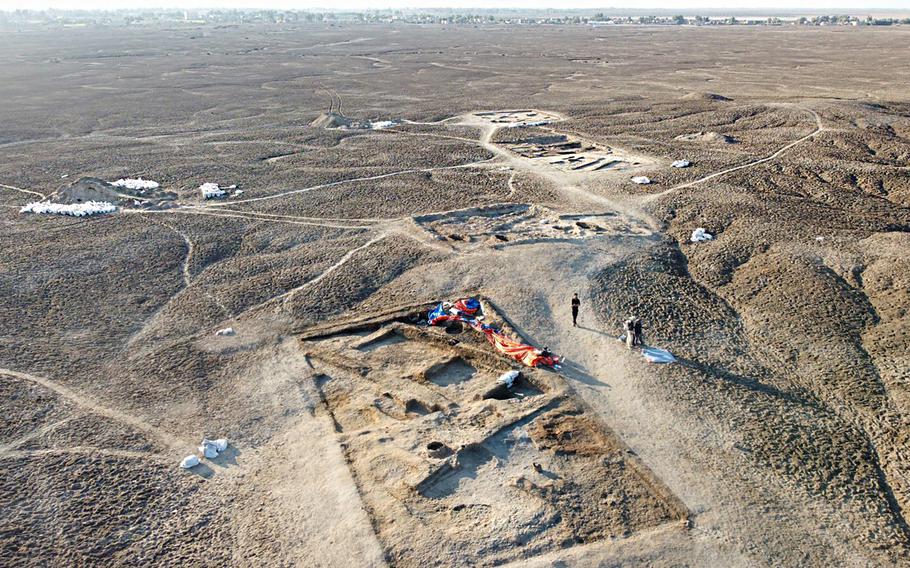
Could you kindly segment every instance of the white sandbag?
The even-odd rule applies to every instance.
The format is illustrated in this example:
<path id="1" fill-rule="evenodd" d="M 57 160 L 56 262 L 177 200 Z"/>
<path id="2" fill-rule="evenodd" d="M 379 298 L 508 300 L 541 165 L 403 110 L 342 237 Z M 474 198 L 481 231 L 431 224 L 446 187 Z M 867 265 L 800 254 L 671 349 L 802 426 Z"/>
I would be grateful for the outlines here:
<path id="1" fill-rule="evenodd" d="M 515 381 L 520 375 L 520 371 L 514 370 L 505 373 L 498 377 L 497 382 L 499 384 L 505 385 L 507 388 L 511 388 Z"/>
<path id="2" fill-rule="evenodd" d="M 663 364 L 676 362 L 676 358 L 668 351 L 663 349 L 648 347 L 646 347 L 641 350 L 642 354 L 648 362 Z"/>
<path id="3" fill-rule="evenodd" d="M 370 128 L 374 130 L 380 130 L 392 127 L 397 125 L 400 122 L 396 120 L 386 120 L 380 121 L 370 123 Z"/>
<path id="4" fill-rule="evenodd" d="M 675 168 L 685 168 L 690 166 L 691 165 L 689 161 L 687 160 L 677 160 L 673 162 L 672 162 L 671 166 Z"/>
<path id="5" fill-rule="evenodd" d="M 201 446 L 198 448 L 200 453 L 201 453 L 208 459 L 212 459 L 218 456 L 219 453 L 216 446 L 213 442 L 204 439 Z"/>
<path id="6" fill-rule="evenodd" d="M 631 178 L 631 182 L 638 184 L 644 185 L 652 183 L 651 182 L 651 181 L 648 177 L 644 176 L 635 176 Z"/>
<path id="7" fill-rule="evenodd" d="M 44 202 L 29 202 L 20 209 L 20 213 L 50 214 L 80 217 L 116 212 L 117 207 L 113 204 L 108 202 L 90 201 L 84 203 L 68 204 L 63 204 L 46 201 Z"/>
<path id="8" fill-rule="evenodd" d="M 113 186 L 142 191 L 150 189 L 157 189 L 160 185 L 159 183 L 151 180 L 144 180 L 140 177 L 138 178 L 122 178 L 110 183 Z"/>
<path id="9" fill-rule="evenodd" d="M 225 191 L 221 189 L 219 185 L 215 183 L 205 183 L 199 187 L 199 188 L 203 198 L 208 199 L 220 198 L 226 195 Z"/>
<path id="10" fill-rule="evenodd" d="M 189 455 L 184 458 L 180 463 L 180 467 L 184 469 L 189 469 L 199 464 L 200 462 L 199 458 L 195 455 Z"/>
<path id="11" fill-rule="evenodd" d="M 691 242 L 703 242 L 713 240 L 714 237 L 703 228 L 699 227 L 694 230 L 690 238 Z"/>
<path id="12" fill-rule="evenodd" d="M 224 452 L 227 448 L 229 442 L 225 439 L 218 439 L 211 442 L 219 453 Z"/>
<path id="13" fill-rule="evenodd" d="M 227 327 L 216 331 L 216 336 L 231 336 L 235 335 L 235 330 L 231 327 Z"/>

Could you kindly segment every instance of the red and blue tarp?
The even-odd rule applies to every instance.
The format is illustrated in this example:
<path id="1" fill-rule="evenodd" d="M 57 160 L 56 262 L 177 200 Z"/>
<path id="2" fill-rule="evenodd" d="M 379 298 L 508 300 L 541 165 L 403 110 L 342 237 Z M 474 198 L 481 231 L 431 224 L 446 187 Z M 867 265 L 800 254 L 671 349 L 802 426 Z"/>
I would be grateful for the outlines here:
<path id="1" fill-rule="evenodd" d="M 483 314 L 480 302 L 474 298 L 466 298 L 451 302 L 442 302 L 428 313 L 428 321 L 431 326 L 443 325 L 451 321 L 459 321 L 467 324 L 477 331 L 483 333 L 487 339 L 497 351 L 529 367 L 548 366 L 552 367 L 558 365 L 559 358 L 545 351 L 513 339 L 492 326 L 482 323 Z"/>

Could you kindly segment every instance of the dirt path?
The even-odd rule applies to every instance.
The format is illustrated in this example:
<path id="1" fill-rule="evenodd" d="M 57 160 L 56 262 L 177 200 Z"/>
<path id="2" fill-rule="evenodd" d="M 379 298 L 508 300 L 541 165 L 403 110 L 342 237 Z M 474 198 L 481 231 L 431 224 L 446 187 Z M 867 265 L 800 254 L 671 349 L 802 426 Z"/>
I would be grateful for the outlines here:
<path id="1" fill-rule="evenodd" d="M 24 194 L 31 195 L 38 197 L 42 200 L 46 199 L 46 195 L 42 193 L 31 190 L 29 190 L 10 185 L 4 184 L 0 184 L 0 188 L 3 188 L 19 192 Z"/>
<path id="2" fill-rule="evenodd" d="M 0 453 L 0 458 L 19 458 L 53 454 L 98 455 L 128 458 L 132 460 L 149 460 L 151 459 L 164 462 L 168 460 L 167 456 L 146 452 L 79 446 L 74 446 L 65 448 L 53 448 L 29 450 L 12 450 L 4 453 Z"/>
<path id="3" fill-rule="evenodd" d="M 188 206 L 173 209 L 155 210 L 123 209 L 122 212 L 128 214 L 151 215 L 194 215 L 229 218 L 236 218 L 264 222 L 268 222 L 307 226 L 324 227 L 340 229 L 371 229 L 373 225 L 348 225 L 336 223 L 328 223 L 305 220 L 297 220 L 292 216 L 281 216 L 229 210 L 222 210 L 216 211 L 205 208 L 192 206 Z"/>
<path id="4" fill-rule="evenodd" d="M 187 251 L 182 266 L 183 279 L 185 284 L 184 291 L 190 288 L 194 279 L 190 269 L 190 262 L 195 251 L 195 246 L 193 242 L 187 234 L 170 224 L 163 221 L 158 221 L 163 225 L 179 235 L 184 241 L 187 247 Z M 229 317 L 231 314 L 230 310 L 217 298 L 207 291 L 203 290 L 203 294 L 212 302 L 219 307 L 223 314 Z"/>
<path id="5" fill-rule="evenodd" d="M 211 327 L 221 327 L 226 323 L 230 321 L 235 321 L 242 316 L 278 302 L 284 302 L 298 292 L 304 289 L 316 284 L 346 264 L 356 253 L 366 249 L 380 241 L 388 237 L 388 233 L 384 232 L 360 246 L 348 251 L 334 263 L 321 273 L 313 278 L 296 287 L 279 294 L 247 308 L 239 312 Z"/>
<path id="6" fill-rule="evenodd" d="M 77 392 L 50 379 L 8 369 L 0 368 L 0 373 L 37 384 L 54 392 L 86 410 L 120 422 L 144 433 L 168 447 L 178 454 L 186 454 L 194 448 L 193 444 L 180 439 L 174 435 L 150 424 L 138 417 L 109 407 L 91 397 Z"/>
<path id="7" fill-rule="evenodd" d="M 812 132 L 784 146 L 768 156 L 743 164 L 712 173 L 692 181 L 675 186 L 661 192 L 647 196 L 644 202 L 650 202 L 660 197 L 676 191 L 688 188 L 739 170 L 750 168 L 760 164 L 766 163 L 776 159 L 792 148 L 813 138 L 825 130 L 821 117 L 812 109 L 805 107 L 799 107 L 813 116 L 816 124 L 816 129 Z"/>
<path id="8" fill-rule="evenodd" d="M 265 196 L 221 203 L 214 203 L 196 207 L 206 209 L 230 206 L 276 199 L 340 185 L 362 181 L 371 181 L 415 173 L 425 173 L 445 170 L 467 168 L 473 167 L 490 161 L 489 158 L 468 163 L 449 166 L 444 166 L 428 168 L 418 168 L 402 170 L 389 173 L 342 180 L 278 193 Z"/>
<path id="9" fill-rule="evenodd" d="M 191 239 L 184 233 L 172 225 L 164 221 L 159 221 L 159 223 L 171 230 L 182 238 L 187 247 L 187 251 L 182 264 L 182 271 L 185 287 L 187 288 L 191 287 L 192 277 L 189 266 L 194 252 L 194 245 Z"/>
<path id="10" fill-rule="evenodd" d="M 638 351 L 630 352 L 618 340 L 619 326 L 604 328 L 597 319 L 587 295 L 592 275 L 655 242 L 652 236 L 619 235 L 578 242 L 544 242 L 471 252 L 469 263 L 460 258 L 406 275 L 409 279 L 399 283 L 403 290 L 421 286 L 425 293 L 446 297 L 458 291 L 482 289 L 521 333 L 567 359 L 562 372 L 574 390 L 692 512 L 695 529 L 670 528 L 655 541 L 605 541 L 567 552 L 565 557 L 579 555 L 579 565 L 598 565 L 605 558 L 627 558 L 618 564 L 633 564 L 636 552 L 663 565 L 700 565 L 755 566 L 782 542 L 811 552 L 813 558 L 842 558 L 855 565 L 867 565 L 870 558 L 839 538 L 837 531 L 821 531 L 820 526 L 839 524 L 838 510 L 784 485 L 782 479 L 755 468 L 735 449 L 741 438 L 736 429 L 714 424 L 694 408 L 681 413 L 676 402 L 665 398 L 666 391 L 654 385 L 660 381 L 659 369 L 645 361 Z M 573 328 L 569 301 L 574 291 L 583 298 L 579 326 Z"/>
<path id="11" fill-rule="evenodd" d="M 33 430 L 27 434 L 0 446 L 0 456 L 4 455 L 8 455 L 18 447 L 32 440 L 34 440 L 74 420 L 77 416 L 71 415 L 62 419 L 51 422 L 44 425 Z"/>

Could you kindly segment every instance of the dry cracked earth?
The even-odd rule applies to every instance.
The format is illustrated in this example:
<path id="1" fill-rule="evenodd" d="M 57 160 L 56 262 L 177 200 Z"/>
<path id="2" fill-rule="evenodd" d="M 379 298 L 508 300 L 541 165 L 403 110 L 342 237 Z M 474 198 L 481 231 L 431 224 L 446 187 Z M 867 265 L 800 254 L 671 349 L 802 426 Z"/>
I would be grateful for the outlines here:
<path id="1" fill-rule="evenodd" d="M 560 566 L 889 566 L 910 563 L 910 177 L 908 30 L 354 26 L 339 25 L 8 30 L 0 35 L 0 401 L 0 557 L 5 565 L 47 565 Z M 496 387 L 496 376 L 513 367 L 470 329 L 427 329 L 414 316 L 432 302 L 469 293 L 482 295 L 492 321 L 567 358 L 560 371 L 527 370 L 512 390 Z M 141 178 L 156 180 L 173 199 L 158 207 L 123 197 L 116 213 L 84 218 L 19 213 L 27 201 L 63 199 L 79 178 Z M 673 351 L 679 363 L 653 366 L 617 341 L 622 320 L 633 312 L 643 318 L 646 343 Z M 230 450 L 188 471 L 177 466 L 205 437 L 227 437 Z M 196 188 L 206 182 L 237 186 L 244 193 L 205 202 Z M 580 326 L 573 329 L 568 306 L 573 291 L 582 298 Z M 689 241 L 698 226 L 715 236 L 708 242 Z"/>

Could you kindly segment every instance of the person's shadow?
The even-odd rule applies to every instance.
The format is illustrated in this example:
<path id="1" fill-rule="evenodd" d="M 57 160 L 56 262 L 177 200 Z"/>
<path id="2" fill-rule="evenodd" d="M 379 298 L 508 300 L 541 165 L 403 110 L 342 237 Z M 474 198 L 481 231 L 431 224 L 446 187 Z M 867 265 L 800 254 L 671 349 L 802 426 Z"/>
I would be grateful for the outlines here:
<path id="1" fill-rule="evenodd" d="M 618 341 L 618 337 L 606 332 L 589 327 L 583 325 L 579 325 L 578 328 L 587 331 L 609 338 L 614 339 Z"/>
<path id="2" fill-rule="evenodd" d="M 594 377 L 585 371 L 581 366 L 574 362 L 565 360 L 561 362 L 561 369 L 559 372 L 567 377 L 591 386 L 604 387 L 609 387 L 610 385 Z"/>

